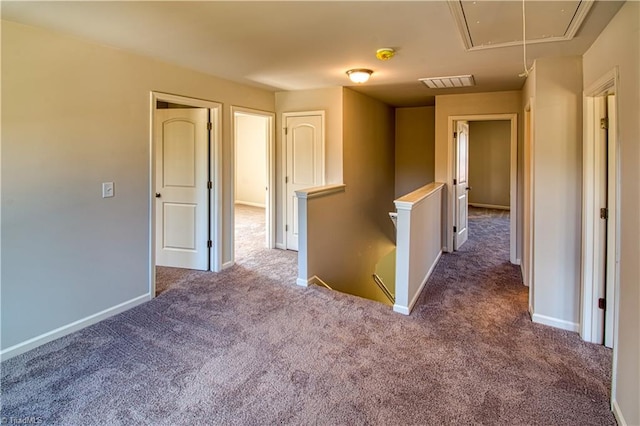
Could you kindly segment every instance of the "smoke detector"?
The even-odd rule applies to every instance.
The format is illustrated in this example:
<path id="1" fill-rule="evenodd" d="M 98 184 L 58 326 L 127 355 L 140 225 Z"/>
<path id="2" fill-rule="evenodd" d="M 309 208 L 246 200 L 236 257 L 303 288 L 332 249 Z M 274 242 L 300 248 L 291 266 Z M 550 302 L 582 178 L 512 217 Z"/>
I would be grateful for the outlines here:
<path id="1" fill-rule="evenodd" d="M 462 75 L 458 76 L 434 77 L 424 78 L 418 79 L 428 87 L 434 89 L 441 89 L 461 87 L 467 87 L 474 86 L 475 83 L 473 75 Z"/>
<path id="2" fill-rule="evenodd" d="M 376 58 L 382 61 L 385 61 L 391 59 L 396 54 L 395 49 L 391 48 L 382 48 L 377 50 L 376 54 Z"/>

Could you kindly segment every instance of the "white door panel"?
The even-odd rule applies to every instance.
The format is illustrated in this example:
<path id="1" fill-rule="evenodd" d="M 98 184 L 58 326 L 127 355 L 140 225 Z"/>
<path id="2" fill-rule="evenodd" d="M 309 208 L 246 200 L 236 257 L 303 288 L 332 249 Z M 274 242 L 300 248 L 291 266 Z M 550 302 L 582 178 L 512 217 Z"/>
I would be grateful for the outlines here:
<path id="1" fill-rule="evenodd" d="M 298 250 L 298 207 L 295 191 L 322 185 L 324 184 L 324 145 L 323 116 L 319 114 L 286 116 L 285 120 L 286 152 L 286 176 L 285 180 L 286 206 L 286 226 L 285 236 L 286 248 L 292 250 Z"/>
<path id="2" fill-rule="evenodd" d="M 159 109 L 155 111 L 156 177 L 156 264 L 160 266 L 168 266 L 204 270 L 208 269 L 208 251 L 207 242 L 209 238 L 207 197 L 208 163 L 207 108 L 182 108 L 180 109 Z"/>
<path id="3" fill-rule="evenodd" d="M 464 121 L 457 121 L 457 133 L 455 143 L 455 178 L 454 191 L 456 199 L 455 207 L 456 207 L 455 217 L 454 250 L 458 250 L 468 239 L 468 189 L 468 157 L 469 129 L 468 122 Z"/>

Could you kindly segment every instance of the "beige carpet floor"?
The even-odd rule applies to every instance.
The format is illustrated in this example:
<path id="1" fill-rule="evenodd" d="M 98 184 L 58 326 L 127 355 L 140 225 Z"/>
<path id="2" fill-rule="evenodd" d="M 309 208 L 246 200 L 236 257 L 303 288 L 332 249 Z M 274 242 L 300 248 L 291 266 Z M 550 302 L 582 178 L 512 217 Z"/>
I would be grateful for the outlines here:
<path id="1" fill-rule="evenodd" d="M 157 279 L 168 281 L 163 292 L 150 302 L 2 363 L 2 418 L 36 417 L 41 424 L 84 425 L 180 425 L 195 424 L 218 425 L 397 425 L 486 424 L 595 425 L 616 424 L 609 410 L 611 350 L 581 341 L 578 335 L 532 323 L 527 312 L 527 288 L 522 286 L 519 268 L 508 263 L 508 216 L 482 211 L 472 213 L 469 241 L 458 252 L 443 255 L 411 315 L 401 316 L 382 304 L 318 287 L 302 288 L 295 285 L 296 270 L 295 253 L 260 248 L 247 258 L 238 251 L 238 264 L 218 274 L 174 269 L 161 270 Z"/>

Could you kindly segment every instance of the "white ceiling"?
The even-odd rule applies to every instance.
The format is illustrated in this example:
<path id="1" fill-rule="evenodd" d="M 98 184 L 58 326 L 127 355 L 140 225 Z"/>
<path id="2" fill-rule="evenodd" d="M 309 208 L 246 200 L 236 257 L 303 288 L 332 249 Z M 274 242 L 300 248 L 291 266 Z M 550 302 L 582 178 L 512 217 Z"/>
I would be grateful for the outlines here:
<path id="1" fill-rule="evenodd" d="M 523 71 L 522 47 L 516 46 L 474 51 L 466 50 L 448 3 L 444 1 L 372 2 L 332 1 L 293 1 L 166 2 L 64 2 L 48 1 L 40 2 L 2 1 L 2 19 L 48 28 L 242 83 L 277 91 L 319 88 L 333 86 L 352 86 L 344 73 L 350 68 L 369 68 L 375 71 L 369 83 L 353 88 L 395 106 L 430 105 L 436 94 L 520 89 L 525 81 L 517 75 Z M 529 67 L 535 58 L 583 54 L 621 6 L 622 2 L 595 2 L 574 38 L 569 41 L 527 45 Z M 521 2 L 480 1 L 473 19 L 487 25 L 474 29 L 494 38 L 501 34 L 508 38 L 522 33 Z M 477 85 L 471 88 L 429 89 L 418 78 L 473 74 Z M 554 28 L 563 27 L 562 12 L 548 12 L 549 7 L 540 8 L 527 1 L 527 27 L 543 27 L 552 22 Z M 376 49 L 393 46 L 398 54 L 389 61 L 382 62 L 375 58 Z M 580 2 L 570 1 L 559 9 L 566 9 Z"/>

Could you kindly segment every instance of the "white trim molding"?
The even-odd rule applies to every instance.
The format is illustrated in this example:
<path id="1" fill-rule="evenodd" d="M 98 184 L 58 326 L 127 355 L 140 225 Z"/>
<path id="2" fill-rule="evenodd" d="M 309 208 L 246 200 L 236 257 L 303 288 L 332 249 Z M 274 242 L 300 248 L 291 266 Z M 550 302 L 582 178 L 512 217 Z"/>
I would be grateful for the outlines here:
<path id="1" fill-rule="evenodd" d="M 0 353 L 0 360 L 3 361 L 26 352 L 37 347 L 67 335 L 111 317 L 134 307 L 152 299 L 151 294 L 147 293 L 89 316 L 27 340 L 3 350 Z"/>
<path id="2" fill-rule="evenodd" d="M 276 162 L 276 153 L 275 123 L 276 117 L 275 113 L 238 106 L 231 106 L 231 127 L 232 143 L 230 144 L 232 153 L 232 176 L 231 183 L 234 202 L 232 218 L 232 230 L 230 234 L 232 250 L 232 260 L 235 260 L 235 237 L 234 233 L 235 225 L 235 204 L 239 204 L 265 208 L 265 244 L 268 249 L 277 248 L 276 239 Z M 249 202 L 240 200 L 235 200 L 236 192 L 236 168 L 237 164 L 236 151 L 237 137 L 236 118 L 239 116 L 248 116 L 266 119 L 267 126 L 266 135 L 266 166 L 267 172 L 266 181 L 266 202 L 262 204 Z"/>
<path id="3" fill-rule="evenodd" d="M 574 332 L 578 332 L 579 328 L 579 324 L 577 323 L 559 319 L 539 314 L 532 314 L 532 322 L 536 323 Z"/>
<path id="4" fill-rule="evenodd" d="M 455 210 L 454 205 L 455 201 L 452 184 L 455 170 L 454 146 L 455 142 L 453 138 L 454 128 L 456 121 L 499 121 L 506 120 L 510 121 L 510 225 L 510 263 L 516 264 L 517 252 L 517 229 L 518 207 L 517 203 L 518 147 L 518 113 L 500 113 L 498 114 L 456 115 L 448 116 L 447 121 L 448 142 L 447 177 L 446 187 L 447 195 L 447 204 L 445 209 L 448 213 L 443 218 L 446 251 L 453 252 L 453 229 Z"/>
<path id="5" fill-rule="evenodd" d="M 149 135 L 150 153 L 149 164 L 150 168 L 149 195 L 150 222 L 149 226 L 150 238 L 149 248 L 150 262 L 150 294 L 155 298 L 155 267 L 156 259 L 155 252 L 156 212 L 155 205 L 156 201 L 154 197 L 155 191 L 156 168 L 155 159 L 154 126 L 156 105 L 158 101 L 168 102 L 200 108 L 206 108 L 210 110 L 210 120 L 213 127 L 209 130 L 210 148 L 210 179 L 213 183 L 213 187 L 210 191 L 209 218 L 211 225 L 209 237 L 213 242 L 209 257 L 209 269 L 217 273 L 223 268 L 222 263 L 223 251 L 222 244 L 224 231 L 233 234 L 233 229 L 223 229 L 222 224 L 223 205 L 222 190 L 222 104 L 217 102 L 154 91 L 150 92 L 150 128 Z"/>
<path id="6" fill-rule="evenodd" d="M 306 189 L 298 191 L 295 191 L 296 197 L 300 199 L 312 199 L 321 197 L 345 191 L 346 185 L 344 184 L 336 184 L 332 185 L 328 185 Z"/>
<path id="7" fill-rule="evenodd" d="M 496 205 L 491 204 L 477 203 L 469 202 L 469 206 L 473 206 L 474 207 L 491 209 L 504 210 L 508 211 L 510 210 L 510 206 Z"/>
<path id="8" fill-rule="evenodd" d="M 614 396 L 612 398 L 611 405 L 611 409 L 613 413 L 618 426 L 627 426 L 628 424 L 625 419 L 621 410 Z"/>
<path id="9" fill-rule="evenodd" d="M 407 306 L 400 305 L 396 303 L 393 306 L 393 311 L 399 313 L 406 315 L 409 315 L 413 309 L 423 289 L 438 263 L 443 252 L 441 250 L 437 255 L 430 268 L 423 279 L 418 289 L 412 299 Z"/>
<path id="10" fill-rule="evenodd" d="M 463 7 L 461 2 L 457 0 L 448 0 L 447 2 L 464 46 L 467 51 L 473 51 L 514 46 L 522 46 L 523 41 L 521 40 L 498 42 L 487 44 L 474 44 L 472 38 Z M 595 0 L 585 0 L 578 3 L 577 8 L 573 12 L 573 17 L 563 34 L 542 38 L 526 39 L 526 44 L 533 44 L 562 41 L 568 41 L 572 40 L 588 14 Z"/>
<path id="11" fill-rule="evenodd" d="M 619 79 L 617 67 L 608 72 L 587 88 L 583 94 L 583 171 L 582 242 L 581 265 L 582 269 L 580 335 L 583 340 L 594 343 L 602 344 L 604 328 L 604 316 L 596 303 L 603 287 L 601 266 L 597 248 L 606 243 L 609 251 L 607 241 L 602 241 L 598 231 L 600 224 L 600 219 L 596 213 L 599 208 L 599 199 L 601 195 L 598 188 L 603 177 L 599 167 L 601 155 L 596 143 L 600 129 L 599 116 L 596 117 L 602 107 L 597 101 L 598 97 L 616 93 Z M 619 201 L 618 191 L 619 185 L 619 170 L 609 170 L 609 174 L 616 180 L 614 191 L 610 191 L 609 216 L 616 228 L 613 244 L 616 260 L 619 252 L 619 221 L 617 217 Z M 613 287 L 614 291 L 614 300 L 608 300 L 616 313 L 615 299 L 619 284 L 616 264 Z M 615 157 L 619 156 L 616 139 L 609 154 L 613 153 Z M 614 158 L 614 169 L 618 169 L 618 158 Z M 614 324 L 614 337 L 617 328 Z M 617 122 L 609 125 L 616 126 Z"/>

